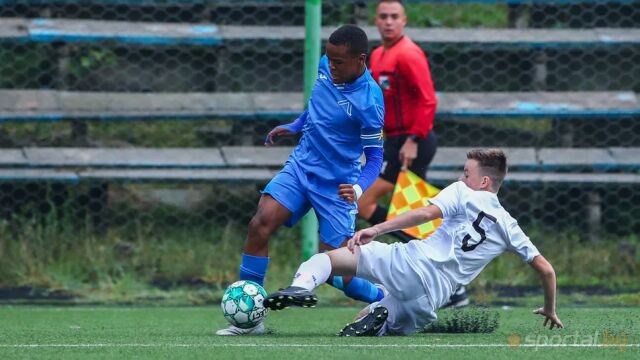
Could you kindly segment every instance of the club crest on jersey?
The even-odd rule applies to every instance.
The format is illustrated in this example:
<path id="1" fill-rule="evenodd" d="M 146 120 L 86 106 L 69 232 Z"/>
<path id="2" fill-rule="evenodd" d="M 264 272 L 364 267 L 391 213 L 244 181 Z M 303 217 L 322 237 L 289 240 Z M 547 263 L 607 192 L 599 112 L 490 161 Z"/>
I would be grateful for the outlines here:
<path id="1" fill-rule="evenodd" d="M 384 90 L 388 90 L 390 87 L 390 82 L 389 77 L 385 75 L 381 75 L 379 78 L 379 86 Z"/>
<path id="2" fill-rule="evenodd" d="M 339 102 L 338 100 L 338 105 L 342 107 L 349 116 L 353 115 L 352 114 L 352 104 L 347 100 L 340 100 Z"/>

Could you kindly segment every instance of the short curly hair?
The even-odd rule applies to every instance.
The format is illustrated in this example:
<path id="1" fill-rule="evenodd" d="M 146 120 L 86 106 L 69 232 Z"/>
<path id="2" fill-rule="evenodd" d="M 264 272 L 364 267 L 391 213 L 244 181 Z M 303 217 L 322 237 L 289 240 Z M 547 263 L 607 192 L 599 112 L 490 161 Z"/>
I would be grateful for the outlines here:
<path id="1" fill-rule="evenodd" d="M 358 56 L 361 54 L 367 54 L 368 50 L 368 38 L 364 30 L 354 25 L 343 25 L 332 33 L 329 38 L 329 43 L 336 45 L 347 45 L 349 54 L 353 56 Z"/>

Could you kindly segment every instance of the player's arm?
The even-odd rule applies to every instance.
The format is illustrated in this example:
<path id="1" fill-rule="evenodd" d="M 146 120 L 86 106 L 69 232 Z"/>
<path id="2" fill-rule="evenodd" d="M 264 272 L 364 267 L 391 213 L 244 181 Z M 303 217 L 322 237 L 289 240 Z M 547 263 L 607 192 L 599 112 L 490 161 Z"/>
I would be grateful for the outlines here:
<path id="1" fill-rule="evenodd" d="M 288 136 L 296 134 L 302 131 L 309 115 L 308 108 L 294 121 L 288 124 L 277 126 L 269 132 L 265 140 L 265 146 L 273 145 L 278 136 Z M 326 55 L 322 55 L 319 61 L 318 68 L 318 76 L 324 76 L 325 78 L 329 76 L 330 72 L 328 65 L 328 59 Z M 310 103 L 313 96 L 313 92 L 309 102 Z"/>
<path id="2" fill-rule="evenodd" d="M 534 313 L 544 316 L 545 318 L 543 326 L 546 327 L 549 322 L 549 328 L 553 329 L 554 327 L 563 328 L 564 326 L 556 314 L 556 277 L 555 272 L 551 264 L 541 255 L 537 255 L 533 259 L 530 264 L 533 269 L 537 271 L 541 278 L 544 292 L 544 307 L 534 310 Z"/>
<path id="3" fill-rule="evenodd" d="M 435 219 L 442 218 L 443 215 L 441 211 L 437 206 L 431 204 L 424 207 L 408 211 L 390 220 L 373 226 L 372 228 L 378 232 L 378 234 L 383 234 L 420 225 L 426 223 Z"/>
<path id="4" fill-rule="evenodd" d="M 407 132 L 409 135 L 400 149 L 398 155 L 404 169 L 408 168 L 417 157 L 418 141 L 425 138 L 432 127 L 437 104 L 437 100 L 431 77 L 429 66 L 424 54 L 418 51 L 410 51 L 399 58 L 398 69 L 402 77 L 406 82 L 410 89 L 410 93 L 413 94 L 411 105 L 413 109 L 414 119 L 410 119 L 411 125 Z"/>
<path id="5" fill-rule="evenodd" d="M 339 184 L 338 196 L 350 203 L 356 202 L 363 192 L 367 190 L 379 175 L 383 164 L 383 141 L 384 111 L 384 101 L 381 89 L 377 86 L 371 87 L 369 95 L 372 101 L 366 108 L 362 110 L 358 117 L 361 122 L 361 129 L 360 138 L 366 160 L 365 166 L 362 170 L 359 178 L 355 184 Z"/>
<path id="6" fill-rule="evenodd" d="M 441 210 L 436 206 L 432 204 L 425 207 L 411 210 L 400 215 L 390 220 L 359 231 L 348 241 L 347 247 L 353 252 L 354 247 L 357 246 L 364 245 L 374 240 L 379 235 L 399 230 L 416 226 L 442 217 L 443 215 Z"/>
<path id="7" fill-rule="evenodd" d="M 355 184 L 339 184 L 338 195 L 346 201 L 352 203 L 359 199 L 363 192 L 367 190 L 379 175 L 383 164 L 383 139 L 382 128 L 368 128 L 362 130 L 361 139 L 364 153 L 366 161 L 359 178 Z"/>
<path id="8" fill-rule="evenodd" d="M 303 128 L 306 121 L 308 117 L 308 110 L 305 110 L 296 120 L 291 123 L 283 125 L 278 126 L 271 130 L 268 134 L 265 140 L 265 146 L 273 145 L 277 137 L 282 136 L 288 136 L 296 134 L 300 132 Z"/>
<path id="9" fill-rule="evenodd" d="M 398 69 L 401 74 L 415 95 L 413 105 L 416 116 L 408 133 L 417 136 L 422 139 L 426 137 L 433 121 L 435 116 L 437 105 L 437 99 L 428 62 L 424 54 L 412 51 L 399 58 Z"/>
<path id="10" fill-rule="evenodd" d="M 448 218 L 460 213 L 463 209 L 460 204 L 461 190 L 467 188 L 460 180 L 448 186 L 433 198 L 429 200 L 431 204 L 425 207 L 411 210 L 404 213 L 390 220 L 357 232 L 349 241 L 347 245 L 351 251 L 357 246 L 369 243 L 379 235 L 390 232 L 415 226 L 440 218 Z"/>

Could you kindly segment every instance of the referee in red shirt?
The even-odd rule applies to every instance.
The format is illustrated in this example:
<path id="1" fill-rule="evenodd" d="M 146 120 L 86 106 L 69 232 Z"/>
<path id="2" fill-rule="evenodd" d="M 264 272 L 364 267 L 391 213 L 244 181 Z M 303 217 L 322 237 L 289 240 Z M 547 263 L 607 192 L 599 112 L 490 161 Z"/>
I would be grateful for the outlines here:
<path id="1" fill-rule="evenodd" d="M 375 22 L 382 38 L 383 44 L 372 52 L 370 59 L 370 71 L 383 92 L 385 107 L 384 132 L 386 138 L 384 144 L 384 161 L 381 173 L 374 183 L 361 197 L 358 204 L 359 216 L 373 224 L 386 221 L 388 209 L 377 204 L 379 199 L 393 190 L 400 170 L 407 168 L 425 180 L 427 168 L 436 153 L 437 140 L 432 128 L 437 102 L 427 59 L 421 48 L 403 34 L 407 19 L 402 2 L 397 0 L 381 0 L 377 7 Z M 399 231 L 391 234 L 405 242 L 412 240 L 411 236 Z"/>
<path id="2" fill-rule="evenodd" d="M 384 160 L 381 174 L 358 201 L 359 216 L 372 224 L 380 223 L 386 221 L 388 209 L 377 204 L 380 198 L 393 191 L 400 170 L 407 168 L 425 180 L 427 168 L 436 153 L 437 140 L 433 130 L 433 125 L 437 102 L 427 59 L 421 48 L 403 34 L 407 21 L 404 7 L 401 0 L 380 0 L 376 12 L 375 23 L 381 35 L 383 44 L 372 52 L 370 59 L 370 72 L 383 91 L 385 107 L 384 132 L 386 137 L 384 144 Z M 461 307 L 470 304 L 465 289 L 461 287 L 454 293 L 445 307 Z M 413 238 L 402 231 L 390 233 L 405 243 Z"/>

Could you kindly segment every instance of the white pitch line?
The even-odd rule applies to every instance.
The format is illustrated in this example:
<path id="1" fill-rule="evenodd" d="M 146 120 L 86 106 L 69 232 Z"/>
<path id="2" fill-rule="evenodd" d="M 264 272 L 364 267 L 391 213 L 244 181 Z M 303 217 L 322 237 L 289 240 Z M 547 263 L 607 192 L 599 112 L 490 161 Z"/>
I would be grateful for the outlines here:
<path id="1" fill-rule="evenodd" d="M 515 348 L 626 348 L 639 348 L 640 344 L 522 344 L 518 345 L 500 344 L 393 344 L 258 344 L 254 343 L 246 344 L 191 344 L 169 343 L 165 344 L 159 343 L 137 343 L 125 344 L 92 343 L 94 344 L 0 344 L 0 348 L 111 348 L 126 347 L 133 348 L 137 347 L 144 348 L 211 348 L 222 347 L 285 348 Z"/>

